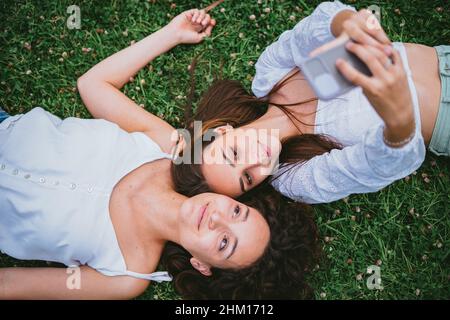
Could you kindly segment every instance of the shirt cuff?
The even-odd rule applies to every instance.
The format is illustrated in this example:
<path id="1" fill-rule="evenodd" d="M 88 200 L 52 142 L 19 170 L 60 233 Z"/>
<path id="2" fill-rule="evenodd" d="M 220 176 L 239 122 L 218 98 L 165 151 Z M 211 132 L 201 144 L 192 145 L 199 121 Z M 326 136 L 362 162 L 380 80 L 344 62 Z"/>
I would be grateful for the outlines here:
<path id="1" fill-rule="evenodd" d="M 366 152 L 367 161 L 377 174 L 386 177 L 406 175 L 417 169 L 418 166 L 424 161 L 426 150 L 423 138 L 421 132 L 416 130 L 413 139 L 401 147 L 395 148 L 384 144 L 383 135 L 384 126 L 380 125 L 375 131 L 371 130 L 366 134 L 364 143 L 366 148 Z"/>

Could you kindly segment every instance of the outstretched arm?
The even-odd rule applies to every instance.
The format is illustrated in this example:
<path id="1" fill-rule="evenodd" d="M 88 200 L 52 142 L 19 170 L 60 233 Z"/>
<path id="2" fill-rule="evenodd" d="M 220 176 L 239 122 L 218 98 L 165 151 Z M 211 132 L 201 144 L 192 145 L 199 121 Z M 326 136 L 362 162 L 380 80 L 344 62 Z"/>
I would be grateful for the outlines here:
<path id="1" fill-rule="evenodd" d="M 370 69 L 373 77 L 368 77 L 357 70 L 344 61 L 337 62 L 337 67 L 348 80 L 361 87 L 372 106 L 383 121 L 375 126 L 369 127 L 359 143 L 345 147 L 341 150 L 334 149 L 321 155 L 316 156 L 304 163 L 300 163 L 288 166 L 291 170 L 274 181 L 275 188 L 292 199 L 312 203 L 332 202 L 354 193 L 375 192 L 395 181 L 404 177 L 420 167 L 425 158 L 425 146 L 420 128 L 420 115 L 418 110 L 413 108 L 413 102 L 408 81 L 401 57 L 399 52 L 394 49 L 392 53 L 392 65 L 386 68 L 386 55 L 375 47 L 353 43 L 348 49 L 361 59 Z"/>
<path id="2" fill-rule="evenodd" d="M 183 43 L 200 43 L 205 37 L 210 35 L 215 22 L 204 10 L 193 9 L 184 12 L 177 16 L 166 26 L 136 43 L 114 54 L 96 65 L 78 79 L 77 86 L 82 99 L 90 113 L 96 118 L 104 119 L 115 123 L 128 132 L 140 131 L 148 134 L 166 151 L 170 150 L 170 138 L 173 128 L 166 122 L 146 111 L 122 93 L 120 89 L 142 68 L 158 56 L 168 51 L 177 45 Z"/>
<path id="3" fill-rule="evenodd" d="M 280 36 L 277 41 L 268 46 L 260 56 L 255 66 L 256 72 L 255 77 L 252 83 L 252 91 L 258 97 L 262 97 L 267 95 L 276 83 L 280 80 L 303 60 L 308 57 L 309 53 L 315 49 L 333 40 L 341 34 L 343 22 L 356 13 L 356 10 L 351 6 L 345 5 L 338 1 L 332 2 L 323 2 L 316 7 L 312 14 L 302 19 L 293 29 L 283 32 Z"/>
<path id="4" fill-rule="evenodd" d="M 150 281 L 136 279 L 126 276 L 106 276 L 91 268 L 86 266 L 72 269 L 75 271 L 68 273 L 66 268 L 0 268 L 0 300 L 11 299 L 109 299 L 130 299 L 142 294 L 147 287 Z"/>

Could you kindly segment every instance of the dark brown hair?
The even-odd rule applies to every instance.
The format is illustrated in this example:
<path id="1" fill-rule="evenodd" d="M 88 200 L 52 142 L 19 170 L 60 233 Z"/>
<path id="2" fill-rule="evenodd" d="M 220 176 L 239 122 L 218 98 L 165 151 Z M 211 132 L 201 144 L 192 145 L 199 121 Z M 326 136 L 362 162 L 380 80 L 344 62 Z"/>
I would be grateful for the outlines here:
<path id="1" fill-rule="evenodd" d="M 239 198 L 241 202 L 258 210 L 268 222 L 271 232 L 269 243 L 263 254 L 253 265 L 238 270 L 212 268 L 212 276 L 205 276 L 193 268 L 190 262 L 191 255 L 183 248 L 173 243 L 169 242 L 164 249 L 162 257 L 162 264 L 174 278 L 173 283 L 176 291 L 185 299 L 289 299 L 312 298 L 313 289 L 306 283 L 305 277 L 320 256 L 320 249 L 317 228 L 313 220 L 313 211 L 309 205 L 293 202 L 278 193 L 269 185 L 265 184 L 257 187 Z"/>
<path id="2" fill-rule="evenodd" d="M 188 147 L 192 151 L 197 139 L 202 139 L 203 150 L 212 141 L 203 141 L 203 134 L 209 129 L 228 124 L 238 127 L 251 123 L 261 117 L 267 110 L 269 104 L 274 105 L 282 110 L 295 125 L 294 119 L 302 123 L 287 107 L 298 105 L 315 100 L 316 98 L 289 104 L 277 104 L 270 101 L 266 98 L 258 98 L 247 92 L 240 82 L 231 80 L 216 80 L 202 97 L 199 103 L 196 113 L 190 119 L 186 119 L 186 127 L 192 138 Z M 293 163 L 301 163 L 307 161 L 315 156 L 328 152 L 334 149 L 341 149 L 342 145 L 329 136 L 322 134 L 302 134 L 300 128 L 296 126 L 300 133 L 298 135 L 282 141 L 282 149 L 279 160 L 281 167 Z M 201 165 L 194 163 L 194 153 L 190 151 L 191 163 L 172 164 L 171 173 L 177 192 L 188 196 L 211 191 L 202 173 Z M 194 137 L 193 120 L 202 122 L 202 137 Z M 268 96 L 276 92 L 292 78 L 300 70 L 298 70 L 274 87 Z M 285 170 L 283 174 L 287 174 L 289 170 Z M 192 108 L 189 104 L 186 108 Z"/>

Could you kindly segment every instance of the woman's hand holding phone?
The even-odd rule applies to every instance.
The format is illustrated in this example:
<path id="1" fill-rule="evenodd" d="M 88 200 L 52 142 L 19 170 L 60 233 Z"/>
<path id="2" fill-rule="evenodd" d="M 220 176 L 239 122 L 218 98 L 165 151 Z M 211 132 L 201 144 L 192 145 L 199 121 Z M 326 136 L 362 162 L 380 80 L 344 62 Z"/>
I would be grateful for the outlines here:
<path id="1" fill-rule="evenodd" d="M 404 140 L 412 135 L 415 129 L 413 104 L 407 78 L 399 52 L 393 49 L 391 42 L 373 15 L 367 10 L 363 9 L 343 22 L 341 35 L 333 41 L 311 52 L 310 56 L 314 56 L 346 41 L 352 39 L 347 45 L 346 48 L 364 62 L 371 72 L 373 77 L 367 76 L 354 68 L 341 58 L 336 61 L 336 67 L 347 80 L 360 87 L 376 111 L 385 122 L 385 139 L 394 143 Z"/>
<path id="2" fill-rule="evenodd" d="M 405 72 L 402 60 L 398 51 L 394 49 L 392 55 L 393 63 L 386 67 L 382 65 L 385 60 L 385 53 L 378 49 L 369 45 L 363 45 L 350 42 L 347 45 L 347 49 L 353 53 L 365 63 L 373 74 L 373 77 L 368 77 L 355 69 L 343 60 L 337 60 L 336 65 L 340 72 L 351 82 L 361 87 L 364 93 L 376 111 L 384 121 L 386 126 L 385 136 L 387 140 L 394 143 L 404 140 L 412 134 L 415 128 L 413 104 L 408 84 L 408 80 Z"/>

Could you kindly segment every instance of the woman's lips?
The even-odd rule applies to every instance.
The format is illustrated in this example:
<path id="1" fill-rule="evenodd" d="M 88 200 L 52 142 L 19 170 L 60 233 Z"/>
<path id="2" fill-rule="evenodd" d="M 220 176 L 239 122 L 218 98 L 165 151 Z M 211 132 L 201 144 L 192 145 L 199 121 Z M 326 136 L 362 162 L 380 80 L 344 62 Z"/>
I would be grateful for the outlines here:
<path id="1" fill-rule="evenodd" d="M 207 208 L 208 204 L 204 204 L 206 205 L 201 206 L 199 210 L 198 221 L 197 226 L 198 224 L 198 231 L 200 227 L 200 226 Z"/>
<path id="2" fill-rule="evenodd" d="M 271 150 L 269 146 L 267 145 L 263 145 L 258 139 L 258 142 L 261 146 L 264 151 L 269 159 L 271 158 Z"/>
<path id="3" fill-rule="evenodd" d="M 266 146 L 266 152 L 269 158 L 271 157 L 271 149 L 267 144 Z"/>

